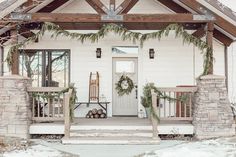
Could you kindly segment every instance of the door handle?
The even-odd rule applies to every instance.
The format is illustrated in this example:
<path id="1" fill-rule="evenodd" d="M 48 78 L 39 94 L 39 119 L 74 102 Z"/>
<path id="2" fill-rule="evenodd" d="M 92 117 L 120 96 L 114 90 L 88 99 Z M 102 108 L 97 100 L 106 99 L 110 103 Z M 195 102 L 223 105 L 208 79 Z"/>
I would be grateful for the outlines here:
<path id="1" fill-rule="evenodd" d="M 138 99 L 138 87 L 139 86 L 135 85 L 135 98 Z"/>

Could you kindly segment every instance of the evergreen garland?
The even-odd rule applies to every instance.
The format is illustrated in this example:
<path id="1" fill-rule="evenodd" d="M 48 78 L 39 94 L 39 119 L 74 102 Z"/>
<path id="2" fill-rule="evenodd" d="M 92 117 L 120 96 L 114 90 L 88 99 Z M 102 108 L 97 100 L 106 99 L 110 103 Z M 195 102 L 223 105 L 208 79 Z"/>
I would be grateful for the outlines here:
<path id="1" fill-rule="evenodd" d="M 204 70 L 202 75 L 204 75 L 208 74 L 212 64 L 213 60 L 212 52 L 212 48 L 208 46 L 206 42 L 190 34 L 186 31 L 184 30 L 183 26 L 176 24 L 171 24 L 169 25 L 165 28 L 159 31 L 148 33 L 133 32 L 119 25 L 112 23 L 107 24 L 105 25 L 99 30 L 95 33 L 80 33 L 70 32 L 62 29 L 57 25 L 52 23 L 46 22 L 45 22 L 39 32 L 37 32 L 34 36 L 30 37 L 23 41 L 15 45 L 14 46 L 13 44 L 8 53 L 7 59 L 6 60 L 9 66 L 11 66 L 12 62 L 12 54 L 25 45 L 38 39 L 42 37 L 46 31 L 48 31 L 52 33 L 51 38 L 55 38 L 59 36 L 64 36 L 83 42 L 88 40 L 92 42 L 96 42 L 100 39 L 105 37 L 109 32 L 113 32 L 121 36 L 122 40 L 129 40 L 134 42 L 140 42 L 140 45 L 143 46 L 144 42 L 150 39 L 156 39 L 161 40 L 162 37 L 167 36 L 169 35 L 170 31 L 174 31 L 176 37 L 182 37 L 184 43 L 192 44 L 200 49 L 204 55 Z"/>
<path id="2" fill-rule="evenodd" d="M 154 91 L 157 95 L 158 100 L 162 99 L 167 100 L 170 102 L 181 101 L 179 102 L 184 102 L 184 103 L 188 101 L 189 101 L 187 95 L 182 95 L 176 98 L 175 98 L 168 96 L 164 93 L 159 90 L 158 89 L 155 85 L 154 83 L 147 83 L 143 88 L 143 96 L 141 96 L 141 104 L 146 108 L 150 108 L 150 114 L 159 121 L 160 121 L 160 119 L 158 115 L 156 114 L 152 105 L 152 95 L 151 90 L 155 90 Z"/>

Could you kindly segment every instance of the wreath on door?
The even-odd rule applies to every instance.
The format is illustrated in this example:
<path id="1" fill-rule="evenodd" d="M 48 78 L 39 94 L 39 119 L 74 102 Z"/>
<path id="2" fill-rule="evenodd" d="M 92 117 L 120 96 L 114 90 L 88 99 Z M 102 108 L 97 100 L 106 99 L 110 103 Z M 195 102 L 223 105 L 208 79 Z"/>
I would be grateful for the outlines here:
<path id="1" fill-rule="evenodd" d="M 119 96 L 122 96 L 126 94 L 127 95 L 129 95 L 132 91 L 134 87 L 134 83 L 133 83 L 132 79 L 130 79 L 127 75 L 123 74 L 120 78 L 118 82 L 115 84 L 116 86 L 115 90 L 116 89 Z"/>

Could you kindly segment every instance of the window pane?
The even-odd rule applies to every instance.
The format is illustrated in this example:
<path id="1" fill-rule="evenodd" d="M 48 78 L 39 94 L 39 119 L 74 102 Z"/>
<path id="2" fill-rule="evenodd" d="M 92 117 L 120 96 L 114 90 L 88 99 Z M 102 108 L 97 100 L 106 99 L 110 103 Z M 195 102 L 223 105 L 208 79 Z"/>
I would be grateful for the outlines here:
<path id="1" fill-rule="evenodd" d="M 116 46 L 118 47 L 113 47 L 112 49 L 112 53 L 117 54 L 138 54 L 138 47 L 130 47 L 120 46 Z"/>
<path id="2" fill-rule="evenodd" d="M 116 61 L 116 73 L 124 73 L 122 72 L 130 73 L 134 73 L 134 65 L 135 65 L 133 61 Z"/>

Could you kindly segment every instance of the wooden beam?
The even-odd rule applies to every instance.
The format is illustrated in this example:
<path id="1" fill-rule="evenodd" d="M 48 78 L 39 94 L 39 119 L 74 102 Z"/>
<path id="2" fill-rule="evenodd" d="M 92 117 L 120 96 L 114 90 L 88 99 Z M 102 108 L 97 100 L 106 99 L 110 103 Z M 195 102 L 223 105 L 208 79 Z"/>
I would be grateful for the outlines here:
<path id="1" fill-rule="evenodd" d="M 46 6 L 41 9 L 38 11 L 36 11 L 40 13 L 47 12 L 52 12 L 53 11 L 64 4 L 70 0 L 55 0 L 53 1 Z"/>
<path id="2" fill-rule="evenodd" d="M 198 38 L 201 38 L 205 36 L 206 35 L 205 26 L 203 26 L 198 29 L 193 33 L 191 34 L 194 36 Z"/>
<path id="3" fill-rule="evenodd" d="M 24 37 L 27 38 L 28 38 L 34 35 L 34 34 L 31 30 L 24 27 L 21 27 L 19 31 L 19 34 Z"/>
<path id="4" fill-rule="evenodd" d="M 0 45 L 1 45 L 8 41 L 10 37 L 10 31 L 8 31 L 0 35 Z"/>
<path id="5" fill-rule="evenodd" d="M 211 47 L 213 49 L 213 36 L 214 24 L 213 22 L 209 22 L 207 25 L 207 32 L 206 41 L 209 47 Z M 208 74 L 213 74 L 213 52 L 212 50 L 212 54 L 210 54 L 210 57 L 212 62 L 210 62 Z"/>
<path id="6" fill-rule="evenodd" d="M 17 49 L 16 52 L 15 51 L 12 55 L 12 60 L 11 71 L 13 75 L 18 75 L 19 73 L 19 53 Z M 17 30 L 11 30 L 11 40 L 12 44 L 16 44 L 18 39 L 17 38 L 18 35 Z"/>
<path id="7" fill-rule="evenodd" d="M 190 12 L 181 6 L 176 3 L 172 0 L 157 0 L 164 5 L 177 13 L 190 13 Z M 228 46 L 230 46 L 230 45 L 233 41 L 233 40 L 224 34 L 219 31 L 220 30 L 214 29 L 213 34 L 214 38 L 221 42 L 222 43 Z M 197 31 L 199 32 L 195 32 L 201 34 L 206 33 L 201 31 Z"/>
<path id="8" fill-rule="evenodd" d="M 124 0 L 119 6 L 118 8 L 117 6 L 116 12 L 119 14 L 124 14 L 128 13 L 139 0 Z"/>
<path id="9" fill-rule="evenodd" d="M 115 0 L 110 0 L 110 10 L 111 10 L 115 11 L 116 7 Z"/>
<path id="10" fill-rule="evenodd" d="M 220 42 L 227 46 L 229 46 L 234 42 L 233 39 L 232 39 L 225 35 L 223 33 L 216 29 L 214 29 L 213 34 L 214 38 L 216 39 Z"/>
<path id="11" fill-rule="evenodd" d="M 211 13 L 216 19 L 215 24 L 223 29 L 235 37 L 236 37 L 236 26 L 218 15 L 212 12 Z M 195 0 L 178 0 L 184 4 L 189 7 L 196 12 L 200 14 L 205 14 L 204 10 L 209 10 L 203 6 L 198 2 Z"/>
<path id="12" fill-rule="evenodd" d="M 158 30 L 166 28 L 166 26 L 172 23 L 138 23 L 140 22 L 134 23 L 127 23 L 119 22 L 121 23 L 116 23 L 122 25 L 129 30 Z M 63 29 L 68 30 L 98 30 L 106 23 L 100 22 L 98 23 L 54 23 L 58 25 Z M 202 23 L 195 24 L 191 23 L 185 23 L 187 24 L 182 24 L 184 28 L 184 29 L 189 30 L 195 30 L 201 27 L 206 24 Z M 39 27 L 35 26 L 37 27 L 29 27 L 27 28 L 34 29 L 39 29 Z"/>
<path id="13" fill-rule="evenodd" d="M 30 22 L 65 22 L 74 23 L 85 22 L 89 22 L 93 23 L 94 22 L 110 22 L 108 23 L 115 22 L 134 22 L 149 23 L 151 22 L 156 23 L 160 22 L 175 23 L 205 23 L 211 21 L 204 18 L 206 16 L 202 15 L 184 14 L 125 14 L 123 15 L 123 19 L 122 21 L 118 20 L 101 20 L 101 15 L 95 14 L 67 13 L 32 13 Z M 200 19 L 198 19 L 200 15 L 201 16 Z"/>
<path id="14" fill-rule="evenodd" d="M 181 6 L 175 3 L 174 1 L 170 0 L 158 0 L 158 2 L 159 2 L 168 8 L 177 13 L 190 13 L 190 12 Z"/>
<path id="15" fill-rule="evenodd" d="M 86 0 L 87 3 L 99 14 L 106 14 L 108 12 L 108 8 L 99 0 Z"/>

